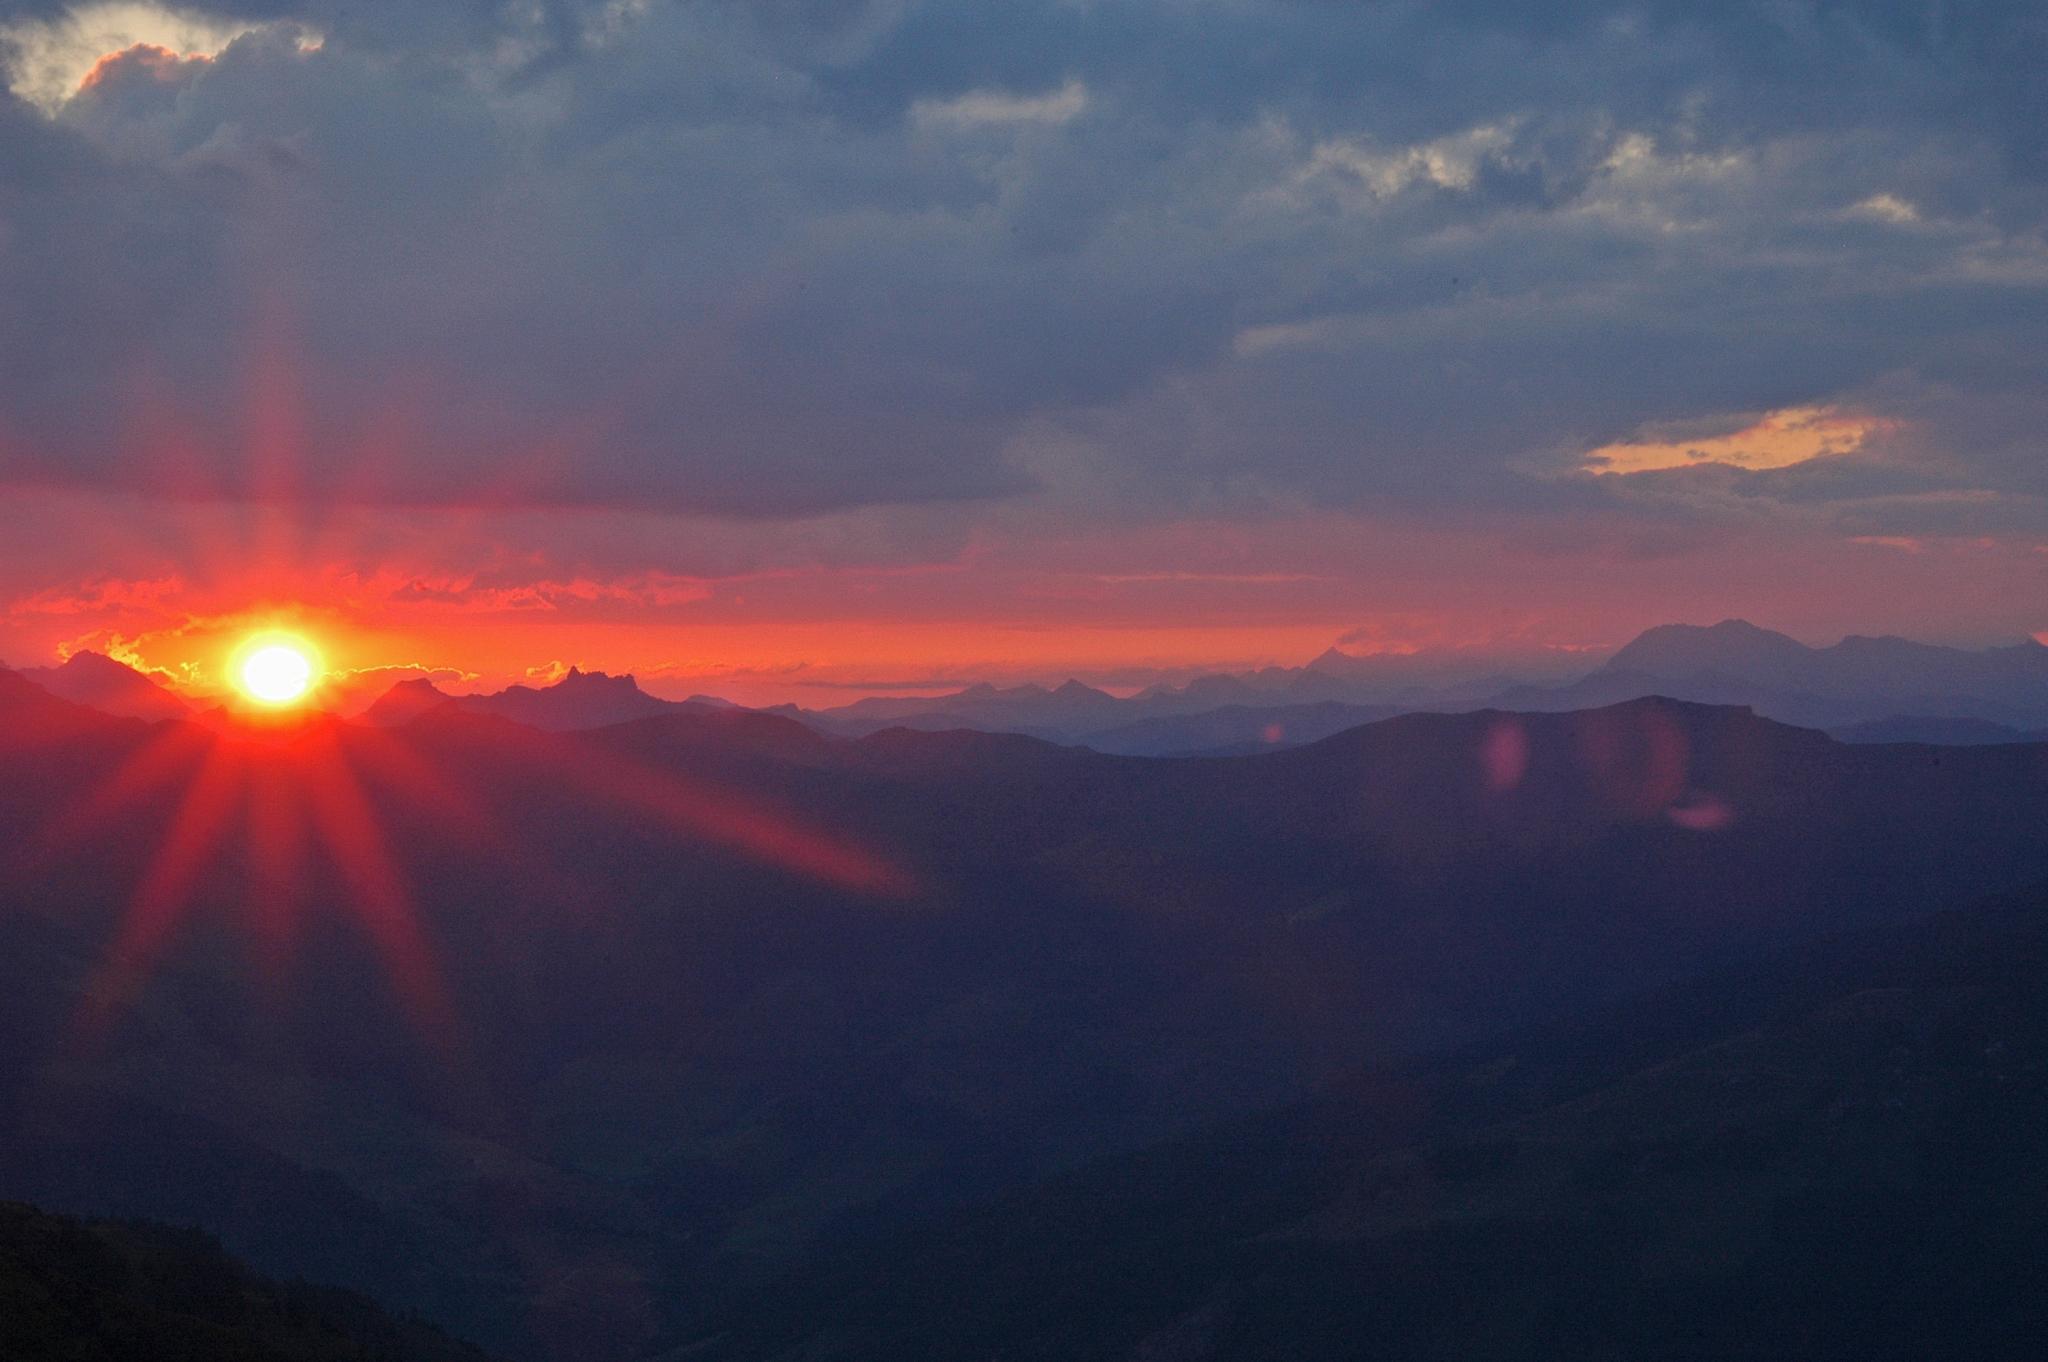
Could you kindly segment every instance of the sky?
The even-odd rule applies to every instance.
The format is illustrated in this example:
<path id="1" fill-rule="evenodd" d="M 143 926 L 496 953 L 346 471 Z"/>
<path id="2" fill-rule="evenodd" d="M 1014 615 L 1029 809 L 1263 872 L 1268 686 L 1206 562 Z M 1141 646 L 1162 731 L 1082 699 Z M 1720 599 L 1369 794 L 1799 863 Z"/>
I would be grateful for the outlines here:
<path id="1" fill-rule="evenodd" d="M 1977 645 L 2048 634 L 2048 10 L 2025 0 L 1556 0 L 1542 5 L 1475 0 L 1023 0 L 995 5 L 889 0 L 418 0 L 408 5 L 252 0 L 185 6 L 0 1 L 0 658 L 29 666 L 95 647 L 204 689 L 252 628 L 303 629 L 337 670 L 477 688 L 586 668 L 636 672 L 657 692 L 826 703 L 867 690 L 1073 676 L 1113 685 L 1353 651 L 1463 650 L 1521 660 L 1593 655 L 1656 623 L 1744 617 L 1819 644 L 1856 631 Z"/>

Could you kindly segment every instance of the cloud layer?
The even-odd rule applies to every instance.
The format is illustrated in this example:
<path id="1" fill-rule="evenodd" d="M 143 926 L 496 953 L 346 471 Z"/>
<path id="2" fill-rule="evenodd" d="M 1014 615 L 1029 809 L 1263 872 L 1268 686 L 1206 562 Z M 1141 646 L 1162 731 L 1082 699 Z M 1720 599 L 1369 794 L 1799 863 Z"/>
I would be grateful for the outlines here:
<path id="1" fill-rule="evenodd" d="M 150 496 L 406 507 L 615 508 L 770 524 L 931 507 L 919 533 L 961 544 L 1026 519 L 1109 528 L 1327 513 L 1548 536 L 1773 533 L 1851 540 L 2048 536 L 2041 356 L 2048 329 L 2048 17 L 2029 1 L 1827 0 L 1311 3 L 1276 0 L 1037 0 L 987 7 L 900 0 L 427 0 L 406 6 L 235 0 L 179 8 L 0 1 L 0 299 L 0 480 Z M 1813 421 L 1837 422 L 1815 453 L 1688 458 L 1681 451 Z M 1243 565 L 1180 560 L 1117 564 L 1122 574 L 1244 574 Z M 654 554 L 621 570 L 691 572 Z"/>

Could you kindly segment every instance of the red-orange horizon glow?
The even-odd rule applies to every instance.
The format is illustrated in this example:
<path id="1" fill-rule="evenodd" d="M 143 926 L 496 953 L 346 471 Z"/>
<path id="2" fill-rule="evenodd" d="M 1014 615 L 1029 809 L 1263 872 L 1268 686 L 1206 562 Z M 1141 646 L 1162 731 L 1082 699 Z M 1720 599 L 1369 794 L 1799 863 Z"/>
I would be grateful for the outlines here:
<path id="1" fill-rule="evenodd" d="M 1740 616 L 1784 628 L 1782 614 L 1711 604 L 1711 592 L 1699 590 L 1699 602 L 1661 615 L 1645 608 L 1617 618 L 1598 608 L 1531 609 L 1505 622 L 1448 615 L 1433 629 L 1407 619 L 1361 628 L 1334 611 L 1308 620 L 1186 622 L 1078 621 L 1064 626 L 1040 614 L 1014 618 L 840 616 L 746 620 L 656 611 L 587 616 L 564 609 L 499 615 L 428 612 L 353 599 L 325 605 L 313 591 L 297 606 L 198 611 L 133 635 L 117 629 L 71 632 L 41 658 L 13 653 L 27 665 L 50 665 L 80 647 L 103 651 L 160 679 L 202 707 L 226 701 L 237 711 L 253 711 L 237 663 L 237 642 L 278 632 L 317 642 L 318 688 L 310 703 L 341 715 L 355 714 L 399 681 L 425 677 L 452 695 L 552 684 L 569 669 L 634 675 L 649 693 L 677 699 L 702 692 L 757 706 L 788 702 L 822 709 L 875 694 L 937 693 L 980 682 L 1056 684 L 1072 676 L 1117 693 L 1209 672 L 1302 666 L 1333 645 L 1350 654 L 1395 657 L 1460 654 L 1497 658 L 1496 670 L 1562 674 L 1594 668 L 1603 654 L 1652 624 Z M 1812 627 L 1797 632 L 1810 643 L 1830 644 L 1841 632 Z M 52 632 L 77 626 L 75 614 L 51 618 Z M 1880 623 L 1853 632 L 1892 633 Z M 1867 560 L 1886 551 L 1857 546 Z M 1888 565 L 1865 562 L 1874 577 Z"/>
<path id="2" fill-rule="evenodd" d="M 202 705 L 237 702 L 236 645 L 257 632 L 317 641 L 322 684 L 309 707 L 350 715 L 397 681 L 422 676 L 455 693 L 550 682 L 568 667 L 635 675 L 652 694 L 824 708 L 868 695 L 1077 678 L 1115 691 L 1209 672 L 1304 664 L 1332 645 L 1379 654 L 1462 652 L 1500 657 L 1502 670 L 1614 648 L 1653 624 L 1741 617 L 1823 644 L 1852 631 L 1982 643 L 2047 631 L 2048 547 L 2022 535 L 1933 537 L 1817 535 L 1797 523 L 1742 516 L 1708 532 L 1674 534 L 1669 523 L 1562 509 L 1429 523 L 1395 509 L 1190 513 L 1129 524 L 1067 506 L 859 507 L 786 521 L 744 521 L 618 506 L 551 505 L 540 492 L 570 476 L 607 403 L 491 463 L 498 472 L 444 503 L 403 502 L 392 473 L 423 447 L 416 411 L 428 390 L 399 394 L 316 440 L 287 307 L 273 299 L 257 310 L 241 411 L 193 413 L 165 378 L 142 374 L 124 400 L 119 459 L 128 491 L 101 493 L 27 477 L 0 509 L 15 579 L 0 582 L 0 659 L 45 666 L 80 648 L 101 651 L 156 675 Z M 1787 409 L 1744 436 L 1836 444 L 1884 432 L 1880 421 L 1814 409 Z"/>

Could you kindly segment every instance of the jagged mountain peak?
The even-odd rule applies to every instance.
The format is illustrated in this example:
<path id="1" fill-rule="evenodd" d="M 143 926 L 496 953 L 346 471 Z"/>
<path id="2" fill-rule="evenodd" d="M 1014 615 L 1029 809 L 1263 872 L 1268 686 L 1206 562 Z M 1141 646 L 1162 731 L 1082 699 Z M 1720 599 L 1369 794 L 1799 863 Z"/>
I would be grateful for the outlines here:
<path id="1" fill-rule="evenodd" d="M 22 675 L 52 695 L 111 714 L 154 721 L 188 716 L 191 707 L 162 681 L 119 660 L 93 650 L 79 650 L 54 667 L 23 670 Z"/>
<path id="2" fill-rule="evenodd" d="M 600 670 L 588 671 L 572 666 L 554 685 L 545 689 L 560 690 L 566 688 L 594 691 L 641 691 L 636 679 L 631 673 L 611 674 Z"/>

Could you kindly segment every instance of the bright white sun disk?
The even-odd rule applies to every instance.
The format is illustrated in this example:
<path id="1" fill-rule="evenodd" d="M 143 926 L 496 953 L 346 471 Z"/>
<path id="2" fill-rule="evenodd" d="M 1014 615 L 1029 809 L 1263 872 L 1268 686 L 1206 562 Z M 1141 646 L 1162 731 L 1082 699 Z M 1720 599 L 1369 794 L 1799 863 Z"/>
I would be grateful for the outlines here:
<path id="1" fill-rule="evenodd" d="M 255 649 L 243 660 L 240 673 L 241 686 L 253 698 L 266 704 L 287 704 L 302 698 L 310 688 L 314 677 L 313 664 L 305 652 L 286 644 L 270 644 Z"/>

